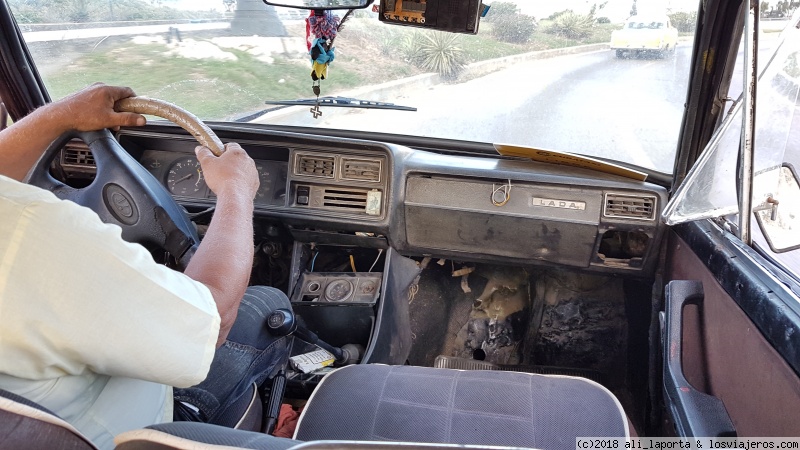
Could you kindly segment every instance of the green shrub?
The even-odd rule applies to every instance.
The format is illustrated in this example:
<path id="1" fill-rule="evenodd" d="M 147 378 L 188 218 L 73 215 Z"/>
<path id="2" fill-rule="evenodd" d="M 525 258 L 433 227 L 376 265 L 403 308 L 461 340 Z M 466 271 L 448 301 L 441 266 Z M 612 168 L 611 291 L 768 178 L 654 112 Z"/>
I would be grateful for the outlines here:
<path id="1" fill-rule="evenodd" d="M 410 33 L 398 34 L 397 40 L 399 40 L 399 50 L 403 60 L 416 66 L 421 66 L 421 49 L 420 51 L 423 31 L 419 30 L 414 30 Z"/>
<path id="2" fill-rule="evenodd" d="M 571 11 L 565 11 L 556 17 L 546 31 L 548 33 L 572 39 L 584 39 L 590 36 L 595 25 L 594 17 L 590 15 L 577 14 Z"/>
<path id="3" fill-rule="evenodd" d="M 597 21 L 598 24 L 607 24 L 611 23 L 611 21 L 608 17 L 604 17 L 598 17 L 596 21 Z"/>
<path id="4" fill-rule="evenodd" d="M 570 9 L 566 9 L 564 10 L 552 13 L 551 15 L 547 17 L 547 20 L 553 21 L 554 20 L 561 15 L 565 14 L 566 13 L 572 13 L 574 12 Z"/>
<path id="5" fill-rule="evenodd" d="M 434 72 L 447 79 L 456 79 L 466 64 L 466 53 L 459 45 L 460 37 L 456 34 L 436 31 L 428 32 L 417 31 L 405 38 L 402 44 L 402 52 L 408 61 L 424 70 Z"/>
<path id="6" fill-rule="evenodd" d="M 693 11 L 691 12 L 677 12 L 669 15 L 670 20 L 673 26 L 678 29 L 679 32 L 694 32 L 696 27 L 697 12 Z"/>
<path id="7" fill-rule="evenodd" d="M 490 33 L 495 39 L 506 42 L 522 44 L 528 42 L 531 36 L 538 26 L 536 19 L 532 16 L 521 14 L 515 15 L 507 15 L 496 18 Z"/>

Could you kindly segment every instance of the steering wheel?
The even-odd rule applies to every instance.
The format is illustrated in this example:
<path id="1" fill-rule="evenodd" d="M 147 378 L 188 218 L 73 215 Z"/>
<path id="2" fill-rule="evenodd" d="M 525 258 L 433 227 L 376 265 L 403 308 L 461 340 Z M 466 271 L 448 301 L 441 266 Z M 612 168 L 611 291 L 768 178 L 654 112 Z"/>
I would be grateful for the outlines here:
<path id="1" fill-rule="evenodd" d="M 89 132 L 69 131 L 50 145 L 28 174 L 25 182 L 49 190 L 58 197 L 92 209 L 105 222 L 121 226 L 123 240 L 162 248 L 176 258 L 181 268 L 185 268 L 200 241 L 195 227 L 184 210 L 172 197 L 158 180 L 142 166 L 118 143 L 108 129 Z M 167 119 L 179 125 L 193 135 L 199 143 L 208 147 L 217 157 L 225 151 L 223 145 L 214 132 L 188 111 L 164 101 L 142 97 L 131 97 L 117 102 L 114 108 L 118 111 L 153 115 Z M 67 142 L 74 138 L 79 138 L 87 144 L 94 157 L 96 165 L 95 179 L 89 186 L 80 189 L 71 187 L 51 177 L 49 169 L 54 159 Z"/>

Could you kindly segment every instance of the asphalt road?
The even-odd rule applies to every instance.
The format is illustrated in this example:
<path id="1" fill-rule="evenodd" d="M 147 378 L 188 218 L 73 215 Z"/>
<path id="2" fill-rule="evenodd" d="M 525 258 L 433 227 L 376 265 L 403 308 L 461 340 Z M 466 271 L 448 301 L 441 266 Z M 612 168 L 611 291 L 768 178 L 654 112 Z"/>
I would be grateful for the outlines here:
<path id="1" fill-rule="evenodd" d="M 423 89 L 382 92 L 379 97 L 369 99 L 416 107 L 418 112 L 324 108 L 322 118 L 314 120 L 306 111 L 284 117 L 262 117 L 262 122 L 389 132 L 499 143 L 509 143 L 610 158 L 665 172 L 672 172 L 686 96 L 692 42 L 681 41 L 674 55 L 661 59 L 654 57 L 619 59 L 609 50 L 530 61 L 486 76 L 455 84 L 441 84 Z M 775 39 L 771 37 L 763 41 L 762 54 L 766 56 Z M 740 89 L 741 78 L 737 78 L 734 89 Z"/>
<path id="2" fill-rule="evenodd" d="M 610 50 L 525 62 L 508 69 L 458 84 L 441 84 L 425 89 L 408 92 L 385 92 L 379 100 L 417 107 L 418 112 L 324 108 L 323 118 L 315 120 L 309 115 L 300 117 L 302 123 L 297 123 L 297 114 L 281 119 L 264 118 L 264 122 L 381 131 L 501 143 L 509 143 L 607 157 L 665 171 L 671 171 L 685 99 L 691 49 L 685 42 L 675 54 L 664 59 L 648 58 L 617 59 Z"/>

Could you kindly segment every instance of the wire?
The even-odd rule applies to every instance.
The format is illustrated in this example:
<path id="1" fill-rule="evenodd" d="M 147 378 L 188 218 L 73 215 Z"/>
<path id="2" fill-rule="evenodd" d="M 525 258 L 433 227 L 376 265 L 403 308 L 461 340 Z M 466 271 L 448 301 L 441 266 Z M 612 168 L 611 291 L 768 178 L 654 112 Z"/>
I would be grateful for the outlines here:
<path id="1" fill-rule="evenodd" d="M 315 253 L 312 259 L 311 264 L 310 272 L 313 272 L 314 268 L 315 261 L 319 253 L 320 252 L 315 252 Z"/>
<path id="2" fill-rule="evenodd" d="M 381 254 L 382 256 L 383 249 L 378 249 L 378 254 L 375 260 L 368 271 L 368 272 L 372 272 L 373 269 L 377 263 L 380 258 Z"/>
<path id="3" fill-rule="evenodd" d="M 512 186 L 510 178 L 507 184 L 502 184 L 496 188 L 494 182 L 492 186 L 492 191 L 491 200 L 494 206 L 500 207 L 506 205 L 510 199 Z"/>
<path id="4" fill-rule="evenodd" d="M 354 256 L 352 254 L 349 256 L 350 266 L 353 272 L 357 272 L 356 269 L 354 260 Z"/>

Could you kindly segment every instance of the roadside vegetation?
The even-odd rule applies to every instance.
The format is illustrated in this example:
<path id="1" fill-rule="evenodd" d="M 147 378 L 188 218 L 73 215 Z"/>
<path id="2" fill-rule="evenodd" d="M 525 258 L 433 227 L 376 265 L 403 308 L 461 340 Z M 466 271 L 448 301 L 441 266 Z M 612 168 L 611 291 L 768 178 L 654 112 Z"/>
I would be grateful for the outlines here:
<path id="1" fill-rule="evenodd" d="M 690 12 L 676 12 L 668 15 L 672 24 L 678 31 L 680 35 L 690 35 L 694 33 L 696 27 L 697 15 L 696 11 Z"/>
<path id="2" fill-rule="evenodd" d="M 111 42 L 109 51 L 96 51 L 79 57 L 71 64 L 44 77 L 52 98 L 59 98 L 97 81 L 113 84 L 132 86 L 138 93 L 170 101 L 183 107 L 204 118 L 232 119 L 242 115 L 242 111 L 257 111 L 266 107 L 264 101 L 311 96 L 310 68 L 304 58 L 279 56 L 267 63 L 248 52 L 233 48 L 225 48 L 225 53 L 234 56 L 235 60 L 225 59 L 180 57 L 165 51 L 181 44 L 138 44 Z M 330 69 L 333 76 L 324 82 L 324 95 L 360 86 L 363 80 L 356 74 L 338 66 Z M 185 38 L 183 44 L 190 45 L 197 42 L 211 42 Z"/>
<path id="3" fill-rule="evenodd" d="M 19 24 L 55 23 L 70 22 L 74 23 L 116 21 L 166 20 L 173 19 L 201 19 L 220 18 L 222 14 L 212 11 L 189 11 L 172 8 L 162 0 L 64 0 L 57 2 L 38 0 L 8 0 Z"/>
<path id="4" fill-rule="evenodd" d="M 230 119 L 266 108 L 263 101 L 312 97 L 309 60 L 303 40 L 305 25 L 299 21 L 285 26 L 290 38 L 266 38 L 248 35 L 232 36 L 230 31 L 211 31 L 187 33 L 179 43 L 172 36 L 120 37 L 32 45 L 35 54 L 39 48 L 51 55 L 37 59 L 52 98 L 59 98 L 95 81 L 132 86 L 140 93 L 174 102 L 205 118 Z M 494 2 L 477 35 L 450 34 L 408 27 L 387 26 L 363 12 L 350 19 L 335 41 L 336 58 L 321 86 L 323 96 L 429 72 L 438 73 L 445 81 L 458 82 L 464 68 L 475 62 L 530 52 L 589 44 L 608 42 L 612 31 L 620 27 L 601 16 L 603 4 L 596 5 L 585 15 L 566 10 L 541 19 L 521 13 L 513 2 Z M 42 0 L 10 0 L 17 15 L 26 15 L 30 22 L 54 21 L 57 15 L 77 20 L 105 20 L 113 16 L 117 20 L 191 17 L 203 13 L 178 11 L 163 5 L 170 2 L 159 0 L 62 0 L 59 8 L 37 9 Z M 273 39 L 273 48 L 259 49 L 268 39 Z"/>

